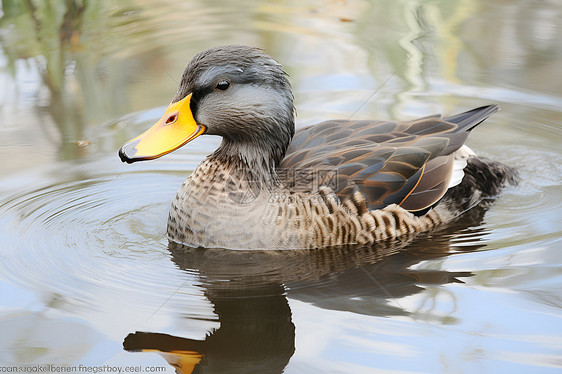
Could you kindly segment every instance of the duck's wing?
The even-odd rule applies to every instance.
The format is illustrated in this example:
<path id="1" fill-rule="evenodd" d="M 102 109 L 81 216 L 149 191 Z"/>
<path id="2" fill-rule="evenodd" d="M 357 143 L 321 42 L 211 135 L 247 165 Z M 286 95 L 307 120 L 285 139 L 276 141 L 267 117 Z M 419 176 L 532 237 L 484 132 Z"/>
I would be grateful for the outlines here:
<path id="1" fill-rule="evenodd" d="M 366 198 L 369 209 L 379 209 L 393 203 L 397 204 L 410 211 L 421 211 L 437 203 L 448 189 L 451 179 L 454 158 L 453 153 L 461 147 L 467 139 L 469 131 L 499 109 L 497 105 L 490 105 L 445 118 L 437 115 L 406 122 L 356 121 L 337 120 L 324 122 L 298 131 L 295 135 L 280 166 L 281 170 L 321 170 L 327 176 L 326 183 L 335 190 L 340 199 L 345 200 L 358 188 Z"/>

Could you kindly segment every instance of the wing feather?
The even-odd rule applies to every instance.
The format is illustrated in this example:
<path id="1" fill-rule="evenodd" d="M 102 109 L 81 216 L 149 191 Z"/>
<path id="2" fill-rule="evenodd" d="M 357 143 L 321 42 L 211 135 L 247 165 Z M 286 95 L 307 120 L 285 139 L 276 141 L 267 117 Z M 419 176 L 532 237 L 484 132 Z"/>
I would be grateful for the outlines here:
<path id="1" fill-rule="evenodd" d="M 499 109 L 495 104 L 445 118 L 437 115 L 406 122 L 382 121 L 352 121 L 336 120 L 328 121 L 297 131 L 280 166 L 283 170 L 329 170 L 335 174 L 333 189 L 342 201 L 348 198 L 358 189 L 365 196 L 369 209 L 379 209 L 393 203 L 399 204 L 406 209 L 415 212 L 430 207 L 440 200 L 447 190 L 453 172 L 454 154 L 464 143 L 470 131 L 489 116 Z"/>

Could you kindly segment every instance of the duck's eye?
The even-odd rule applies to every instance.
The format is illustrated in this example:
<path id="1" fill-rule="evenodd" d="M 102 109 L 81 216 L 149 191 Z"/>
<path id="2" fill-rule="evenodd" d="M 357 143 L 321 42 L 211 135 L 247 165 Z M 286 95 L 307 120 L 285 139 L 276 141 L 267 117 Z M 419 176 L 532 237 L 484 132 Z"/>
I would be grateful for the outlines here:
<path id="1" fill-rule="evenodd" d="M 222 80 L 217 83 L 215 88 L 218 90 L 224 91 L 228 89 L 230 86 L 230 82 L 226 81 L 227 80 Z"/>

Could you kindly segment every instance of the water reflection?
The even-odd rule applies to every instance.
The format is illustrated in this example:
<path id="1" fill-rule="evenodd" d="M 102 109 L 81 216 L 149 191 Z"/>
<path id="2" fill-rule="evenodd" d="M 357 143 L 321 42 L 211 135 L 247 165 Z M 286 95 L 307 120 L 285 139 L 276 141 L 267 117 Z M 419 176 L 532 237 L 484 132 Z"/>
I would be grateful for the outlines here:
<path id="1" fill-rule="evenodd" d="M 440 258 L 459 252 L 473 251 L 484 246 L 479 242 L 484 230 L 479 227 L 485 208 L 478 208 L 453 226 L 433 234 L 399 241 L 391 241 L 368 247 L 343 247 L 301 251 L 238 251 L 219 249 L 189 248 L 173 243 L 168 244 L 172 261 L 181 269 L 191 274 L 198 274 L 205 295 L 212 304 L 220 325 L 218 329 L 209 332 L 203 341 L 154 332 L 136 332 L 128 335 L 122 344 L 127 351 L 158 352 L 181 373 L 263 373 L 282 373 L 295 350 L 295 327 L 291 319 L 290 299 L 300 300 L 323 308 L 377 316 L 408 315 L 409 311 L 400 305 L 400 299 L 422 292 L 427 285 L 441 285 L 449 283 L 463 283 L 462 278 L 473 276 L 472 272 L 437 270 L 416 270 L 413 266 L 423 261 Z"/>
<path id="2" fill-rule="evenodd" d="M 113 0 L 51 1 L 30 1 L 6 0 L 1 3 L 0 24 L 0 59 L 5 61 L 5 69 L 13 76 L 15 96 L 26 95 L 25 100 L 21 98 L 6 98 L 0 105 L 5 105 L 15 112 L 6 119 L 5 126 L 27 126 L 29 132 L 45 131 L 49 148 L 55 149 L 57 158 L 63 160 L 80 159 L 88 152 L 85 148 L 94 141 L 87 129 L 123 114 L 131 107 L 129 90 L 137 69 L 147 70 L 152 61 L 149 54 L 140 54 L 139 58 L 132 60 L 109 55 L 112 49 L 135 50 L 130 41 L 136 32 L 120 33 L 120 28 L 140 21 L 137 12 L 126 12 L 132 8 L 128 0 L 115 4 Z M 146 23 L 142 27 L 144 32 L 151 31 Z"/>
<path id="3" fill-rule="evenodd" d="M 294 351 L 295 327 L 291 320 L 291 311 L 282 285 L 277 283 L 266 283 L 259 286 L 247 288 L 240 284 L 233 285 L 224 279 L 216 279 L 208 282 L 205 294 L 214 306 L 214 311 L 221 323 L 219 328 L 210 332 L 203 341 L 156 333 L 146 333 L 138 332 L 127 336 L 123 343 L 125 350 L 160 351 L 169 363 L 183 373 L 192 373 L 195 367 L 199 368 L 194 372 L 231 373 L 281 373 L 287 364 Z"/>

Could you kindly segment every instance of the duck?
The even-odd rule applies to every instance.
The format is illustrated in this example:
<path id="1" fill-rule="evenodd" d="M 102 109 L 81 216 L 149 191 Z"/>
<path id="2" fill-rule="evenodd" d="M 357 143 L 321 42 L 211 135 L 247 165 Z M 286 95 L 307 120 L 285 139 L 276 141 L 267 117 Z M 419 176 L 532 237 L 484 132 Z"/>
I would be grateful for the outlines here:
<path id="1" fill-rule="evenodd" d="M 288 76 L 280 63 L 259 48 L 239 45 L 228 45 L 209 49 L 195 55 L 185 68 L 176 93 L 160 120 L 145 132 L 126 143 L 118 150 L 121 161 L 128 163 L 155 159 L 175 150 L 203 135 L 218 135 L 223 139 L 217 149 L 203 160 L 179 188 L 171 204 L 167 224 L 167 236 L 170 241 L 191 247 L 255 250 L 299 249 L 306 250 L 349 245 L 374 245 L 381 241 L 394 240 L 431 231 L 455 221 L 467 211 L 494 198 L 502 188 L 517 183 L 517 171 L 499 162 L 480 157 L 464 144 L 471 131 L 499 109 L 495 103 L 450 116 L 435 115 L 406 121 L 355 120 L 329 120 L 295 131 L 295 115 L 294 98 Z"/>

